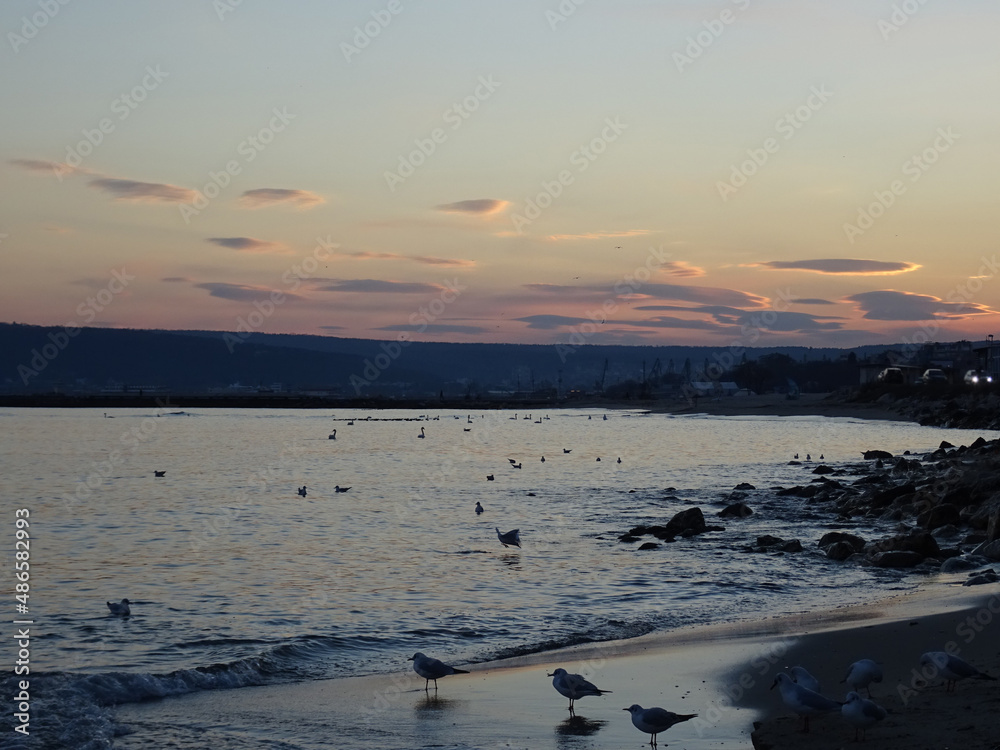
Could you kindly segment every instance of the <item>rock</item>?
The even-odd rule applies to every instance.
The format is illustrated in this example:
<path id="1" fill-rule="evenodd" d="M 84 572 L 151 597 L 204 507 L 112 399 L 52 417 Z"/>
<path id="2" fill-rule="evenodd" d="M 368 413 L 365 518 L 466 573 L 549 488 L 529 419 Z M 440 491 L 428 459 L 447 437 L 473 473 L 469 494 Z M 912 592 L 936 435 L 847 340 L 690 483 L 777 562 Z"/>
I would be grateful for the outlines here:
<path id="1" fill-rule="evenodd" d="M 824 464 L 825 465 L 820 465 L 813 469 L 812 473 L 817 475 L 826 474 L 831 474 L 835 472 L 834 469 Z"/>
<path id="2" fill-rule="evenodd" d="M 800 541 L 796 539 L 787 541 L 777 546 L 778 551 L 793 553 L 802 552 L 803 547 Z"/>
<path id="3" fill-rule="evenodd" d="M 869 450 L 863 452 L 863 458 L 866 460 L 870 460 L 879 459 L 888 460 L 893 458 L 893 454 L 886 451 L 878 450 Z"/>
<path id="4" fill-rule="evenodd" d="M 718 516 L 724 518 L 745 518 L 753 514 L 752 509 L 744 503 L 738 502 L 728 506 L 718 513 Z"/>
<path id="5" fill-rule="evenodd" d="M 991 541 L 1000 539 L 1000 507 L 996 507 L 990 514 L 986 529 L 987 540 Z"/>
<path id="6" fill-rule="evenodd" d="M 808 485 L 806 486 L 797 486 L 780 490 L 775 493 L 778 496 L 793 496 L 806 498 L 810 498 L 816 495 L 821 489 L 818 485 Z"/>
<path id="7" fill-rule="evenodd" d="M 710 526 L 705 523 L 704 516 L 700 508 L 694 507 L 677 513 L 666 525 L 654 525 L 650 526 L 642 525 L 634 527 L 623 536 L 618 538 L 622 541 L 629 541 L 644 535 L 651 535 L 663 541 L 672 542 L 678 536 L 690 537 L 708 531 L 724 531 L 724 527 L 718 526 Z"/>
<path id="8" fill-rule="evenodd" d="M 851 547 L 853 552 L 861 552 L 865 547 L 866 543 L 864 539 L 859 536 L 843 532 L 829 532 L 819 539 L 818 546 L 825 549 L 827 547 L 837 543 L 846 543 Z"/>
<path id="9" fill-rule="evenodd" d="M 954 445 L 947 441 L 942 441 L 939 446 L 937 450 L 946 451 L 955 447 Z"/>
<path id="10" fill-rule="evenodd" d="M 963 583 L 963 586 L 971 586 L 1000 582 L 1000 577 L 993 569 L 989 569 L 980 573 L 972 575 Z"/>
<path id="11" fill-rule="evenodd" d="M 789 461 L 787 465 L 794 466 L 798 466 L 803 464 L 799 461 L 791 460 L 793 461 Z"/>
<path id="12" fill-rule="evenodd" d="M 970 571 L 981 567 L 981 563 L 978 563 L 974 560 L 962 556 L 960 557 L 953 557 L 943 562 L 941 568 L 941 573 L 953 573 Z"/>
<path id="13" fill-rule="evenodd" d="M 754 490 L 757 488 L 755 486 L 749 483 L 744 482 L 737 485 L 733 490 L 739 490 L 743 491 Z"/>
<path id="14" fill-rule="evenodd" d="M 970 445 L 970 449 L 979 449 L 987 444 L 986 440 L 980 436 Z"/>
<path id="15" fill-rule="evenodd" d="M 1000 561 L 1000 540 L 993 540 L 995 541 L 985 542 L 971 552 L 971 554 L 977 555 L 981 555 L 992 561 Z"/>
<path id="16" fill-rule="evenodd" d="M 848 543 L 844 541 L 839 541 L 824 547 L 827 558 L 837 561 L 844 561 L 856 553 L 855 549 Z"/>
<path id="17" fill-rule="evenodd" d="M 631 534 L 632 533 L 627 533 L 618 537 L 618 541 L 629 543 L 633 542 L 640 541 L 639 537 Z"/>
<path id="18" fill-rule="evenodd" d="M 872 508 L 881 508 L 889 506 L 898 498 L 916 492 L 916 485 L 910 482 L 876 493 L 871 499 L 870 504 Z"/>
<path id="19" fill-rule="evenodd" d="M 645 542 L 637 549 L 641 551 L 646 550 L 656 549 L 660 547 L 660 544 L 653 542 Z"/>
<path id="20" fill-rule="evenodd" d="M 918 525 L 929 530 L 933 530 L 948 525 L 956 525 L 961 523 L 959 509 L 954 505 L 947 503 L 935 506 L 920 514 L 917 518 Z"/>
<path id="21" fill-rule="evenodd" d="M 923 556 L 916 552 L 903 550 L 894 550 L 878 553 L 871 558 L 872 564 L 877 567 L 890 568 L 911 568 L 920 564 L 924 560 Z"/>
<path id="22" fill-rule="evenodd" d="M 884 539 L 874 544 L 870 550 L 873 554 L 892 551 L 900 551 L 913 552 L 923 557 L 938 557 L 940 549 L 935 539 L 926 531 L 917 530 Z"/>
<path id="23" fill-rule="evenodd" d="M 784 543 L 785 540 L 775 536 L 769 535 L 758 536 L 756 542 L 756 546 L 761 547 L 765 547 L 776 546 Z"/>

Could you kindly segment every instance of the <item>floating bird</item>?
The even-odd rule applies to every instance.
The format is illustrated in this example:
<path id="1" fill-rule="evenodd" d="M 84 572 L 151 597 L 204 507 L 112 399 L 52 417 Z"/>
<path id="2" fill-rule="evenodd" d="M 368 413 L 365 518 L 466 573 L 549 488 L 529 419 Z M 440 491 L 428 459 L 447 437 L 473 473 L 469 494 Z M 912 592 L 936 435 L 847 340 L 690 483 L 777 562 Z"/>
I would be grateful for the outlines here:
<path id="1" fill-rule="evenodd" d="M 824 460 L 824 456 L 822 453 L 819 458 L 820 461 Z"/>
<path id="2" fill-rule="evenodd" d="M 633 725 L 642 732 L 651 734 L 650 746 L 656 747 L 656 734 L 665 731 L 676 724 L 696 717 L 698 714 L 680 715 L 658 707 L 643 709 L 639 704 L 634 704 L 628 708 L 622 709 L 630 712 Z"/>
<path id="3" fill-rule="evenodd" d="M 811 459 L 811 455 L 807 453 L 806 459 L 804 460 L 810 461 Z"/>
<path id="4" fill-rule="evenodd" d="M 471 432 L 471 428 L 463 428 L 463 431 L 466 432 Z"/>
<path id="5" fill-rule="evenodd" d="M 620 464 L 622 463 L 622 461 L 620 457 L 617 458 L 617 463 Z"/>
<path id="6" fill-rule="evenodd" d="M 597 462 L 600 462 L 602 458 L 598 457 L 596 459 Z"/>
<path id="7" fill-rule="evenodd" d="M 503 545 L 504 547 L 515 546 L 519 548 L 521 547 L 519 535 L 519 529 L 515 529 L 504 533 L 501 533 L 497 527 L 496 532 L 499 540 Z"/>
<path id="8" fill-rule="evenodd" d="M 877 663 L 870 659 L 863 659 L 851 664 L 845 677 L 842 681 L 846 683 L 856 692 L 862 688 L 867 689 L 869 698 L 871 698 L 870 683 L 875 682 L 882 682 L 883 674 L 882 669 Z"/>
<path id="9" fill-rule="evenodd" d="M 508 458 L 509 463 L 513 465 L 514 464 L 516 463 L 516 460 L 514 459 Z"/>
<path id="10" fill-rule="evenodd" d="M 544 463 L 546 459 L 545 458 L 544 456 L 541 456 L 541 462 Z"/>
<path id="11" fill-rule="evenodd" d="M 884 719 L 888 715 L 886 709 L 869 700 L 862 698 L 857 692 L 851 691 L 847 695 L 841 710 L 843 718 L 855 727 L 855 741 L 859 741 L 859 732 L 860 739 L 864 739 L 867 728 Z"/>
<path id="12" fill-rule="evenodd" d="M 789 671 L 795 683 L 809 690 L 820 693 L 820 685 L 818 680 L 813 676 L 803 667 L 799 666 L 794 666 Z"/>
<path id="13" fill-rule="evenodd" d="M 336 434 L 337 430 L 335 428 L 328 437 L 329 440 L 336 440 Z"/>
<path id="14" fill-rule="evenodd" d="M 921 657 L 920 665 L 931 665 L 936 668 L 939 674 L 945 678 L 946 692 L 954 691 L 957 681 L 970 677 L 975 677 L 981 679 L 994 680 L 998 679 L 980 671 L 960 658 L 944 652 L 926 652 Z"/>
<path id="15" fill-rule="evenodd" d="M 607 415 L 604 415 L 603 418 L 604 421 L 607 421 L 608 418 Z"/>
<path id="16" fill-rule="evenodd" d="M 783 701 L 792 711 L 804 718 L 802 732 L 809 732 L 809 716 L 841 709 L 842 704 L 827 698 L 816 692 L 796 684 L 788 674 L 783 672 L 778 674 L 771 688 L 778 686 Z"/>
<path id="17" fill-rule="evenodd" d="M 510 465 L 512 466 L 510 467 L 516 469 L 520 469 L 522 468 L 522 464 L 520 461 L 519 463 Z"/>
<path id="18" fill-rule="evenodd" d="M 566 448 L 562 449 L 564 454 L 570 454 L 572 449 L 564 449 Z"/>
<path id="19" fill-rule="evenodd" d="M 112 615 L 126 617 L 130 616 L 130 602 L 127 598 L 123 598 L 120 603 L 105 602 Z"/>
<path id="20" fill-rule="evenodd" d="M 485 509 L 481 506 L 480 502 L 476 501 L 475 511 L 477 515 L 483 513 Z"/>
<path id="21" fill-rule="evenodd" d="M 799 459 L 799 455 L 797 452 L 794 456 L 794 459 Z"/>
<path id="22" fill-rule="evenodd" d="M 488 481 L 494 481 L 494 476 L 495 475 L 491 474 L 486 477 Z"/>
<path id="23" fill-rule="evenodd" d="M 420 433 L 417 437 L 422 439 L 425 438 L 425 433 L 424 435 L 425 429 L 424 427 L 421 427 Z"/>
<path id="24" fill-rule="evenodd" d="M 564 668 L 558 668 L 546 676 L 553 677 L 552 684 L 556 691 L 570 700 L 569 709 L 572 713 L 574 709 L 573 705 L 575 700 L 587 696 L 599 696 L 613 691 L 599 689 L 580 675 L 568 673 Z"/>
<path id="25" fill-rule="evenodd" d="M 351 420 L 346 423 L 349 426 L 351 426 L 355 424 L 353 420 Z"/>
<path id="26" fill-rule="evenodd" d="M 164 477 L 166 473 L 166 471 L 165 470 L 161 471 L 154 470 L 154 476 L 157 477 Z"/>
<path id="27" fill-rule="evenodd" d="M 427 691 L 430 679 L 435 681 L 435 689 L 437 689 L 437 680 L 442 677 L 457 674 L 467 674 L 468 670 L 462 670 L 445 664 L 439 660 L 425 655 L 421 652 L 417 652 L 407 660 L 413 661 L 413 669 L 420 676 L 425 678 L 425 689 Z"/>
<path id="28" fill-rule="evenodd" d="M 299 496 L 306 497 L 307 495 L 307 490 L 306 486 L 303 486 L 299 488 L 298 487 L 297 492 Z"/>
<path id="29" fill-rule="evenodd" d="M 352 488 L 350 487 L 342 487 L 338 485 L 336 485 L 334 489 L 336 493 L 344 493 L 350 490 Z"/>

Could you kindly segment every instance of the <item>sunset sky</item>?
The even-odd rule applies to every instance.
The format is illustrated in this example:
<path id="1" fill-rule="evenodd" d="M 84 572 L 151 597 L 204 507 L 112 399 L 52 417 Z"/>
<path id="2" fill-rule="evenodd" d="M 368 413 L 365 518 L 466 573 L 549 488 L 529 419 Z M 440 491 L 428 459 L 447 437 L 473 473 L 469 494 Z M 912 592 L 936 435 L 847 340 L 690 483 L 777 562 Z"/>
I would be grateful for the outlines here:
<path id="1" fill-rule="evenodd" d="M 675 0 L 333 1 L 197 0 L 145 1 L 11 0 L 0 7 L 2 74 L 0 78 L 0 322 L 297 333 L 387 339 L 406 333 L 421 341 L 576 343 L 847 346 L 917 340 L 981 339 L 1000 330 L 1000 245 L 997 227 L 1000 163 L 1000 6 L 991 0 Z"/>

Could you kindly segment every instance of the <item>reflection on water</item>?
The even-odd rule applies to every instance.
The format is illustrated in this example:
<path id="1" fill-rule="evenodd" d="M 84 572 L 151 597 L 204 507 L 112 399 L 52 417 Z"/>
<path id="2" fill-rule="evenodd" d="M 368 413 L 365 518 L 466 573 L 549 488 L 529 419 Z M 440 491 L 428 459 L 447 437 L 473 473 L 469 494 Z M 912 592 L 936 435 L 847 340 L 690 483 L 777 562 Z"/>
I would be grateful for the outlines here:
<path id="1" fill-rule="evenodd" d="M 589 719 L 585 717 L 577 715 L 573 715 L 557 725 L 555 729 L 558 735 L 583 736 L 593 735 L 609 722 L 606 721 Z"/>
<path id="2" fill-rule="evenodd" d="M 427 694 L 414 705 L 414 709 L 419 714 L 425 712 L 441 712 L 457 706 L 461 702 L 450 698 L 440 697 L 436 690 L 432 690 Z"/>

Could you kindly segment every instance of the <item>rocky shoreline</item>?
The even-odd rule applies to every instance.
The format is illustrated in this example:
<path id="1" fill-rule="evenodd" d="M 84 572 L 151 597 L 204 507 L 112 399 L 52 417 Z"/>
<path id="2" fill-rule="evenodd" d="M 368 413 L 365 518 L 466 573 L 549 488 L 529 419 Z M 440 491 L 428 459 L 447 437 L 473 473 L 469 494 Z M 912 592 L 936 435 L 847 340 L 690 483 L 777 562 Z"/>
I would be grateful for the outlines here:
<path id="1" fill-rule="evenodd" d="M 921 425 L 971 429 L 1000 430 L 1000 394 L 990 391 L 946 390 L 930 392 L 920 387 L 869 386 L 844 394 L 831 394 L 831 398 L 850 404 L 867 405 L 881 407 L 899 415 L 899 419 L 917 422 Z"/>

